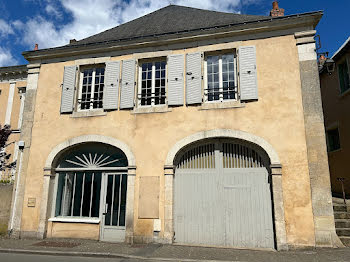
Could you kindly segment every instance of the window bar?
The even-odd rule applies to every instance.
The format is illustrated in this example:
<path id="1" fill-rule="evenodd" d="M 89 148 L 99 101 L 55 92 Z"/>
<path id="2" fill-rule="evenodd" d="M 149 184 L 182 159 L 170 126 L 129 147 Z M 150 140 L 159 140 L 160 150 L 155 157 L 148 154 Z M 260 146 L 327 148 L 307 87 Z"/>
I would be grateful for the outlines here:
<path id="1" fill-rule="evenodd" d="M 92 177 L 91 189 L 90 200 L 90 204 L 89 213 L 89 217 L 91 217 L 92 204 L 93 196 L 94 181 L 94 174 L 93 172 Z"/>
<path id="2" fill-rule="evenodd" d="M 122 183 L 123 175 L 119 175 L 120 179 L 119 180 L 119 192 L 118 207 L 118 220 L 117 225 L 120 226 L 120 216 L 121 200 L 121 193 Z"/>
<path id="3" fill-rule="evenodd" d="M 65 206 L 66 195 L 67 187 L 67 172 L 65 175 L 65 181 L 64 190 L 63 199 L 61 207 L 61 216 L 64 216 Z"/>
<path id="4" fill-rule="evenodd" d="M 112 175 L 113 179 L 112 188 L 112 196 L 111 211 L 110 222 L 110 226 L 114 225 L 113 224 L 112 222 L 113 220 L 113 210 L 114 200 L 115 184 L 115 179 L 116 175 Z"/>
<path id="5" fill-rule="evenodd" d="M 240 162 L 239 167 L 242 168 L 243 166 L 243 154 L 242 145 L 239 145 L 239 154 Z"/>
<path id="6" fill-rule="evenodd" d="M 71 216 L 73 216 L 73 212 L 75 197 L 75 193 L 76 179 L 76 173 L 74 173 L 73 189 L 73 191 L 72 203 L 71 210 Z"/>
<path id="7" fill-rule="evenodd" d="M 80 217 L 82 217 L 82 210 L 84 198 L 83 199 L 84 194 L 85 184 L 85 173 L 83 174 L 82 189 L 81 200 L 80 213 Z"/>

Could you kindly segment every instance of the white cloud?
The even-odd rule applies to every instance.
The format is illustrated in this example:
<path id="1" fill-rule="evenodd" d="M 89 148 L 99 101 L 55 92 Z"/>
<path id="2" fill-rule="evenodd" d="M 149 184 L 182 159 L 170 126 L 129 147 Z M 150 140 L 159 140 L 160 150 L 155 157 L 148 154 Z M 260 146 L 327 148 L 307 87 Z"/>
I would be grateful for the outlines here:
<path id="1" fill-rule="evenodd" d="M 9 24 L 5 21 L 2 19 L 0 19 L 0 37 L 5 37 L 9 35 L 14 33 L 12 28 L 10 24 Z"/>
<path id="2" fill-rule="evenodd" d="M 55 17 L 59 19 L 62 18 L 62 14 L 59 10 L 54 4 L 50 3 L 48 3 L 45 8 L 45 10 L 47 14 Z"/>
<path id="3" fill-rule="evenodd" d="M 200 8 L 205 9 L 232 12 L 239 12 L 239 7 L 246 1 L 261 1 L 259 0 L 172 0 L 131 0 L 127 2 L 120 0 L 87 0 L 83 1 L 71 0 L 59 0 L 63 10 L 72 16 L 72 21 L 68 23 L 58 26 L 52 21 L 42 16 L 35 17 L 25 22 L 25 26 L 18 23 L 16 28 L 22 28 L 24 36 L 23 39 L 29 48 L 33 48 L 34 44 L 38 43 L 40 48 L 45 48 L 58 46 L 68 44 L 69 40 L 74 38 L 78 40 L 103 31 L 151 12 L 168 5 L 170 3 L 175 4 Z M 57 16 L 61 14 L 57 7 L 58 3 L 51 0 L 45 0 L 46 12 L 50 13 Z"/>
<path id="4" fill-rule="evenodd" d="M 0 67 L 6 66 L 10 66 L 15 65 L 17 64 L 17 60 L 13 57 L 10 51 L 5 49 L 5 48 L 0 47 Z"/>

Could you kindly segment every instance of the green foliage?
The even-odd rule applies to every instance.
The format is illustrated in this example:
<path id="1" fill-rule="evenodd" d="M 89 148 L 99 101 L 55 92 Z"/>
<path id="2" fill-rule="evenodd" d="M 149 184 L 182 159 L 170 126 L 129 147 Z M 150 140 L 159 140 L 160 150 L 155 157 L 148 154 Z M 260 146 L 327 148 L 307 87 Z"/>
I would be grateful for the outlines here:
<path id="1" fill-rule="evenodd" d="M 9 125 L 5 125 L 2 127 L 0 123 L 0 171 L 3 171 L 14 168 L 16 166 L 16 162 L 10 162 L 9 160 L 11 156 L 12 155 L 8 153 L 7 154 L 5 150 L 8 145 L 8 139 L 11 134 L 11 129 Z"/>

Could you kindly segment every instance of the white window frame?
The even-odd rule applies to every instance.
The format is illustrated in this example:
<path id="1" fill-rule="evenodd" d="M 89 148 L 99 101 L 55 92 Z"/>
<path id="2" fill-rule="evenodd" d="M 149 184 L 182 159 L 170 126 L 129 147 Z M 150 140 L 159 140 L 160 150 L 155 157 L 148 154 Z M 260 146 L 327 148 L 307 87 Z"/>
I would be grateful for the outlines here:
<path id="1" fill-rule="evenodd" d="M 78 99 L 77 107 L 77 111 L 85 111 L 98 110 L 102 110 L 103 108 L 103 103 L 101 108 L 93 108 L 94 99 L 95 83 L 96 69 L 99 68 L 104 68 L 105 70 L 105 65 L 97 65 L 95 66 L 89 66 L 80 68 L 79 80 Z M 83 86 L 84 71 L 91 69 L 93 70 L 91 88 L 90 107 L 87 109 L 81 109 L 82 90 Z M 104 72 L 104 85 L 105 83 L 105 74 Z"/>
<path id="2" fill-rule="evenodd" d="M 238 73 L 237 68 L 238 70 L 237 61 L 237 54 L 236 50 L 232 50 L 231 52 L 228 51 L 224 52 L 220 52 L 206 53 L 204 59 L 204 90 L 203 95 L 204 93 L 204 100 L 203 98 L 204 103 L 218 103 L 225 102 L 238 101 Z M 223 94 L 223 85 L 222 64 L 222 55 L 226 55 L 227 54 L 233 54 L 234 56 L 234 70 L 235 76 L 234 80 L 235 86 L 235 99 L 224 99 Z M 219 56 L 219 100 L 208 101 L 208 88 L 207 57 L 209 56 Z"/>
<path id="3" fill-rule="evenodd" d="M 142 60 L 138 62 L 138 86 L 137 99 L 137 103 L 138 107 L 143 107 L 141 108 L 148 107 L 159 107 L 166 106 L 167 104 L 167 87 L 168 77 L 167 79 L 168 73 L 168 66 L 167 59 L 165 58 L 156 58 L 158 59 L 146 60 Z M 142 85 L 142 65 L 145 63 L 152 63 L 152 81 L 151 94 L 151 105 L 141 105 Z M 157 62 L 165 62 L 165 99 L 164 104 L 155 104 L 155 99 L 156 97 L 154 96 L 155 92 L 155 82 L 156 78 L 155 71 L 156 73 L 155 64 Z"/>

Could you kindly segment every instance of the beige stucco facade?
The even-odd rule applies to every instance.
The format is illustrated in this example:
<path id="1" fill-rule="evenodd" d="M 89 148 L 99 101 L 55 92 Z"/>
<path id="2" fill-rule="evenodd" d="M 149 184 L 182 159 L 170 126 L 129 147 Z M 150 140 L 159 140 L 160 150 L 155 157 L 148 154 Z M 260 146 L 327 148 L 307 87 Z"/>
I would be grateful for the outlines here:
<path id="1" fill-rule="evenodd" d="M 173 51 L 176 53 L 185 53 L 233 48 L 243 45 L 255 45 L 257 49 L 257 58 L 259 93 L 259 101 L 243 104 L 239 108 L 202 110 L 200 106 L 186 106 L 171 108 L 170 112 L 160 113 L 136 114 L 129 110 L 108 112 L 105 116 L 73 118 L 69 115 L 60 115 L 60 99 L 54 93 L 58 91 L 63 78 L 63 66 L 74 65 L 75 61 L 41 65 L 37 92 L 31 150 L 30 154 L 24 199 L 37 198 L 37 207 L 23 207 L 22 231 L 37 231 L 40 211 L 40 201 L 42 194 L 43 169 L 47 157 L 52 149 L 58 144 L 72 138 L 84 135 L 97 134 L 115 138 L 127 144 L 135 155 L 137 167 L 135 185 L 134 236 L 153 237 L 153 219 L 138 219 L 138 201 L 139 177 L 144 176 L 160 176 L 160 187 L 153 189 L 160 192 L 159 215 L 160 220 L 164 221 L 164 165 L 168 152 L 177 141 L 198 132 L 215 129 L 241 130 L 263 138 L 273 146 L 279 155 L 283 169 L 283 187 L 287 236 L 289 245 L 314 246 L 314 229 L 311 205 L 311 197 L 306 150 L 304 124 L 300 85 L 298 52 L 294 35 L 253 41 L 238 42 Z M 113 57 L 110 60 L 123 60 L 133 56 L 132 55 Z M 154 55 L 154 53 L 142 53 L 135 57 Z M 76 237 L 81 237 L 78 232 Z"/>
<path id="2" fill-rule="evenodd" d="M 315 174 L 314 168 L 317 161 L 326 163 L 324 142 L 321 137 L 310 151 L 310 132 L 316 136 L 324 131 L 306 117 L 313 108 L 305 106 L 305 75 L 301 75 L 303 64 L 316 61 L 313 26 L 305 22 L 296 26 L 287 26 L 283 28 L 259 28 L 252 32 L 246 29 L 197 37 L 193 35 L 189 37 L 127 46 L 87 51 L 41 58 L 29 55 L 27 96 L 21 138 L 26 144 L 23 153 L 23 165 L 17 169 L 17 174 L 21 174 L 15 212 L 14 231 L 19 237 L 55 237 L 100 239 L 100 223 L 84 221 L 61 221 L 53 218 L 52 208 L 55 190 L 56 162 L 62 151 L 71 146 L 86 142 L 99 142 L 112 145 L 123 150 L 128 159 L 128 192 L 126 222 L 126 242 L 150 242 L 173 243 L 173 193 L 174 159 L 177 149 L 204 138 L 234 138 L 249 141 L 264 149 L 270 158 L 273 193 L 276 248 L 327 246 L 337 246 L 331 206 L 328 170 L 321 164 L 322 178 L 319 184 L 313 182 Z M 128 110 L 117 110 L 104 112 L 61 114 L 61 88 L 65 66 L 102 64 L 111 61 L 165 57 L 172 54 L 185 54 L 229 50 L 235 52 L 242 46 L 255 46 L 258 90 L 258 100 L 245 102 L 200 104 L 171 107 L 166 105 L 155 109 L 136 108 Z M 142 206 L 145 196 L 140 193 L 142 188 L 141 181 L 147 181 L 147 177 L 160 183 L 150 184 L 148 202 Z M 139 213 L 145 209 L 159 210 L 153 218 L 142 218 Z M 317 111 L 318 119 L 322 119 L 322 114 Z M 306 76 L 306 81 L 313 78 Z"/>
<path id="3" fill-rule="evenodd" d="M 5 125 L 10 125 L 12 130 L 15 130 L 10 136 L 8 142 L 9 146 L 5 149 L 7 153 L 11 154 L 9 161 L 11 162 L 17 159 L 18 155 L 17 145 L 15 143 L 19 141 L 21 125 L 20 123 L 21 113 L 21 100 L 24 95 L 26 86 L 26 82 L 25 80 L 26 76 L 17 72 L 12 72 L 9 69 L 9 74 L 14 75 L 9 78 L 8 76 L 0 76 L 0 123 L 2 127 Z M 2 175 L 4 180 L 11 179 L 11 175 L 6 173 Z"/>

